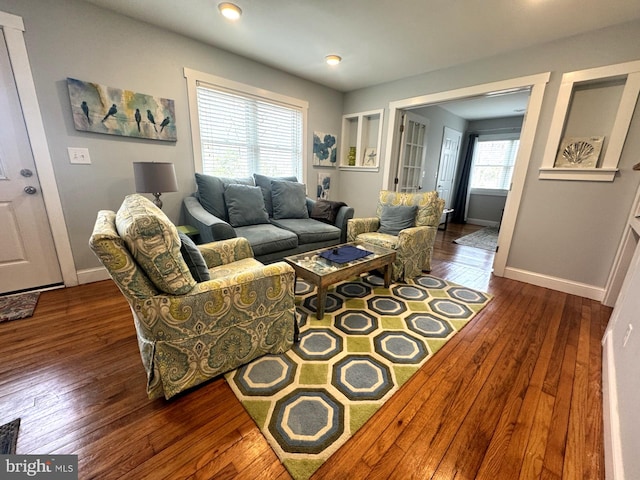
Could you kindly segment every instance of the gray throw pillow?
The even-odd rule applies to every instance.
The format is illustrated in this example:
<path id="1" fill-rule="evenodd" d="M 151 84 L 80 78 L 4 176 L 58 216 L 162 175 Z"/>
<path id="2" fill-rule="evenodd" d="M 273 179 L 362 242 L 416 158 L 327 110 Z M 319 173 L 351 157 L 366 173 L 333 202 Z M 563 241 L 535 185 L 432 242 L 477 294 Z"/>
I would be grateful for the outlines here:
<path id="1" fill-rule="evenodd" d="M 180 251 L 194 279 L 198 282 L 204 282 L 210 280 L 210 274 L 202 254 L 191 238 L 182 232 L 178 232 L 181 242 L 181 246 Z"/>
<path id="2" fill-rule="evenodd" d="M 264 205 L 264 201 L 260 187 L 254 187 L 245 185 L 231 184 L 225 188 L 224 196 L 228 212 L 229 222 L 233 227 L 238 227 L 252 225 L 269 223 L 269 219 Z"/>
<path id="3" fill-rule="evenodd" d="M 223 220 L 227 221 L 228 217 L 227 210 L 225 206 L 224 194 L 226 186 L 230 184 L 238 184 L 254 186 L 255 185 L 253 177 L 237 178 L 217 177 L 198 173 L 194 173 L 198 189 L 198 198 L 201 205 L 210 213 Z"/>
<path id="4" fill-rule="evenodd" d="M 306 189 L 305 185 L 297 182 L 279 181 L 271 181 L 271 192 L 273 207 L 273 219 L 300 219 L 309 218 L 309 214 L 306 204 Z"/>
<path id="5" fill-rule="evenodd" d="M 253 177 L 255 181 L 255 185 L 261 187 L 263 195 L 265 206 L 269 216 L 272 217 L 273 215 L 272 197 L 271 186 L 271 181 L 284 181 L 297 182 L 297 178 L 295 176 L 277 177 L 272 177 L 255 173 L 254 172 Z"/>
<path id="6" fill-rule="evenodd" d="M 380 226 L 377 232 L 397 236 L 401 230 L 415 226 L 415 219 L 417 211 L 417 206 L 397 206 L 383 205 L 381 213 Z"/>

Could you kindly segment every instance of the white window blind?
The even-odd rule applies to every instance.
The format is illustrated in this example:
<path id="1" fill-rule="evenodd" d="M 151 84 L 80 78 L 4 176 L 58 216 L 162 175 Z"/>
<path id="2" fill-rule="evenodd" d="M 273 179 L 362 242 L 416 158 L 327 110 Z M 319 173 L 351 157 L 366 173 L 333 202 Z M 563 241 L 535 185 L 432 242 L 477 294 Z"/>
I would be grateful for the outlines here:
<path id="1" fill-rule="evenodd" d="M 271 176 L 285 176 L 294 175 L 302 179 L 303 123 L 303 115 L 301 109 L 243 93 L 230 92 L 207 85 L 198 83 L 196 90 L 202 159 L 202 169 L 204 174 L 233 177 L 250 176 L 253 172 Z"/>
<path id="2" fill-rule="evenodd" d="M 515 161 L 519 145 L 519 139 L 493 139 L 488 136 L 484 138 L 482 136 L 478 138 L 474 151 L 474 155 L 471 176 L 471 189 L 509 190 Z"/>

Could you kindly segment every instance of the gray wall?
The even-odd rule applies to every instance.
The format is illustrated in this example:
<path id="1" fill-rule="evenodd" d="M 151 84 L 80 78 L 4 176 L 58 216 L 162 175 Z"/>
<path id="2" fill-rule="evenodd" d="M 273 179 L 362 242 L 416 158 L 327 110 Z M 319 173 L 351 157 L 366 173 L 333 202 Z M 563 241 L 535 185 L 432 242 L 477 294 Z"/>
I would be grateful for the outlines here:
<path id="1" fill-rule="evenodd" d="M 307 182 L 311 194 L 316 191 L 317 173 L 310 165 L 313 130 L 340 133 L 343 94 L 201 43 L 76 0 L 0 0 L 0 10 L 23 17 L 25 27 L 25 38 L 55 174 L 77 270 L 95 267 L 100 264 L 88 247 L 88 240 L 99 209 L 117 210 L 124 196 L 134 191 L 132 161 L 166 161 L 175 163 L 180 192 L 163 194 L 164 212 L 175 222 L 180 223 L 182 197 L 195 190 L 193 157 L 186 86 L 182 68 L 187 67 L 305 100 L 309 102 L 307 141 Z M 177 142 L 171 143 L 83 132 L 74 129 L 66 83 L 66 77 L 70 77 L 175 100 L 177 133 Z M 88 147 L 92 165 L 70 165 L 66 148 L 70 147 Z M 333 175 L 332 180 L 335 199 L 339 190 L 339 175 Z"/>
<path id="2" fill-rule="evenodd" d="M 345 96 L 345 113 L 387 107 L 391 101 L 549 71 L 551 76 L 545 95 L 509 257 L 506 266 L 604 288 L 613 261 L 623 228 L 640 176 L 632 167 L 640 157 L 640 108 L 636 110 L 619 165 L 620 171 L 614 182 L 590 182 L 539 180 L 538 176 L 562 73 L 640 59 L 640 21 L 622 25 L 471 63 L 351 92 Z M 377 179 L 366 184 L 342 177 L 341 193 L 345 202 L 359 197 L 359 203 L 373 209 L 377 192 L 382 183 L 382 168 Z M 364 215 L 372 212 L 362 210 L 359 214 Z M 385 128 L 389 120 L 386 109 Z M 387 139 L 383 138 L 383 153 Z"/>

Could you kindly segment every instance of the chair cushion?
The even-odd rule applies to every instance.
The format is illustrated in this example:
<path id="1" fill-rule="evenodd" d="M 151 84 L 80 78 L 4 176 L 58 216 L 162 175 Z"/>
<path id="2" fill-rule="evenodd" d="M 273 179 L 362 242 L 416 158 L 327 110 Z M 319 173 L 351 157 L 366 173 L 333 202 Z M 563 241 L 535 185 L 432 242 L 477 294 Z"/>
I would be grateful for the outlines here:
<path id="1" fill-rule="evenodd" d="M 209 270 L 202 254 L 191 238 L 182 232 L 178 232 L 181 242 L 181 246 L 180 251 L 194 279 L 199 283 L 210 280 Z"/>
<path id="2" fill-rule="evenodd" d="M 347 205 L 346 203 L 326 200 L 317 200 L 314 205 L 310 214 L 310 218 L 334 225 L 336 220 L 337 214 L 340 208 Z"/>
<path id="3" fill-rule="evenodd" d="M 271 192 L 273 207 L 273 219 L 309 218 L 309 214 L 306 203 L 306 188 L 304 184 L 286 181 L 271 181 Z"/>
<path id="4" fill-rule="evenodd" d="M 269 223 L 268 215 L 264 205 L 264 201 L 260 187 L 256 187 L 237 184 L 230 184 L 225 188 L 224 197 L 228 212 L 229 222 L 233 227 L 237 227 L 260 224 Z"/>
<path id="5" fill-rule="evenodd" d="M 396 206 L 384 205 L 381 211 L 379 232 L 391 235 L 398 235 L 401 230 L 415 226 L 415 221 L 417 209 L 417 206 Z"/>
<path id="6" fill-rule="evenodd" d="M 198 189 L 198 198 L 201 204 L 208 212 L 225 221 L 228 221 L 228 216 L 224 198 L 225 186 L 232 184 L 237 184 L 255 186 L 253 177 L 237 178 L 217 177 L 198 173 L 194 173 Z"/>
<path id="7" fill-rule="evenodd" d="M 145 197 L 136 194 L 126 196 L 116 215 L 116 226 L 118 233 L 125 243 L 129 251 L 156 287 L 163 292 L 176 295 L 184 294 L 192 290 L 196 283 L 180 251 L 181 244 L 177 229 L 161 210 Z"/>
<path id="8" fill-rule="evenodd" d="M 258 174 L 254 173 L 253 177 L 255 181 L 255 185 L 261 187 L 265 204 L 265 206 L 270 217 L 274 216 L 273 215 L 272 196 L 271 187 L 271 180 L 280 181 L 285 181 L 298 182 L 297 177 L 293 176 L 277 177 L 272 177 Z"/>

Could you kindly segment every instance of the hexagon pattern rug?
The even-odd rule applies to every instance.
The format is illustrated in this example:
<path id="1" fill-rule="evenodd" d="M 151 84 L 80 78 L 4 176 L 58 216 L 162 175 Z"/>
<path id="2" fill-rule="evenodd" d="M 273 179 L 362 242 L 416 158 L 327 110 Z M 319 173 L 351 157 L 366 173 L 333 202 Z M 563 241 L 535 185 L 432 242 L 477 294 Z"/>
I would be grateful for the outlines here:
<path id="1" fill-rule="evenodd" d="M 478 313 L 490 301 L 491 295 L 451 283 L 430 275 L 419 276 L 408 283 L 393 284 L 386 290 L 381 278 L 372 274 L 334 285 L 328 292 L 324 319 L 316 320 L 316 288 L 300 279 L 296 283 L 297 318 L 300 326 L 300 341 L 284 354 L 264 356 L 226 375 L 227 381 L 292 476 L 297 480 L 308 478 L 342 445 L 438 350 Z"/>

